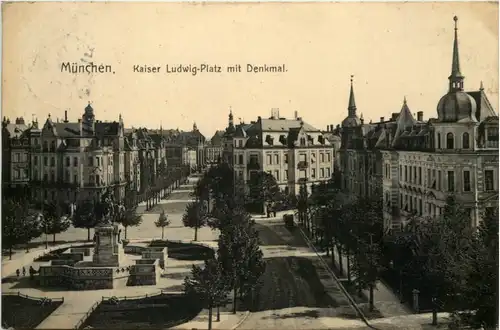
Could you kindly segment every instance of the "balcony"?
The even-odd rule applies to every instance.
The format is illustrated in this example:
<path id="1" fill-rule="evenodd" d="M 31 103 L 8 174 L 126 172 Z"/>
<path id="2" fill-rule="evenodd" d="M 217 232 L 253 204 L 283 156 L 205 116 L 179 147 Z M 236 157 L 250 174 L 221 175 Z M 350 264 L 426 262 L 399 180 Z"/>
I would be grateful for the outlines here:
<path id="1" fill-rule="evenodd" d="M 261 169 L 261 165 L 257 162 L 250 161 L 252 162 L 247 163 L 247 169 L 250 170 L 259 170 Z"/>
<path id="2" fill-rule="evenodd" d="M 301 170 L 303 169 L 307 169 L 309 165 L 307 161 L 299 161 L 297 165 L 297 169 Z"/>

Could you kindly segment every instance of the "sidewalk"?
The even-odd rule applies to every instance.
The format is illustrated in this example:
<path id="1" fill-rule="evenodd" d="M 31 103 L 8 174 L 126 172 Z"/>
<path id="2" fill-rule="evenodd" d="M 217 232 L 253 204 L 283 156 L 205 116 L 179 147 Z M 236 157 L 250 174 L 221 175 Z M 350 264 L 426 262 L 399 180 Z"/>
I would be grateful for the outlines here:
<path id="1" fill-rule="evenodd" d="M 235 315 L 230 312 L 220 312 L 220 322 L 216 322 L 216 307 L 213 310 L 212 329 L 222 329 L 226 330 L 235 329 L 244 321 L 249 314 L 249 312 L 237 312 Z M 172 328 L 173 329 L 190 329 L 188 330 L 197 329 L 208 329 L 208 310 L 203 310 L 200 314 L 190 321 Z"/>
<path id="2" fill-rule="evenodd" d="M 383 283 L 379 281 L 376 285 L 376 289 L 374 291 L 374 306 L 385 318 L 392 317 L 412 315 L 412 311 L 407 308 L 404 304 L 400 303 L 399 297 L 393 293 L 391 289 L 389 288 Z M 335 261 L 335 266 L 338 270 L 340 260 L 337 249 L 334 249 Z M 331 256 L 326 260 L 326 252 L 318 252 L 320 256 L 324 259 L 327 264 L 331 265 Z M 347 268 L 347 259 L 344 254 L 342 257 L 342 262 L 344 273 Z M 369 295 L 369 291 L 364 289 L 363 293 L 368 297 Z M 300 227 L 303 232 L 307 235 L 304 228 Z M 346 275 L 338 278 L 344 278 Z M 310 244 L 313 244 L 312 240 Z"/>

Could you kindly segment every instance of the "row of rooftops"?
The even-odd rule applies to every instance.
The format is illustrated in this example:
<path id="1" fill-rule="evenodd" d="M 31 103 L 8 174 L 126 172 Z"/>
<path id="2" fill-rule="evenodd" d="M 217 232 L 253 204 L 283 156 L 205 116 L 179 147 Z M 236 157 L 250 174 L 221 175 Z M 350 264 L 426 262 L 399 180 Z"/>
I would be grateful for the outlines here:
<path id="1" fill-rule="evenodd" d="M 108 122 L 106 121 L 94 120 L 93 109 L 89 103 L 82 118 L 75 122 L 69 122 L 67 118 L 67 111 L 65 111 L 65 116 L 63 121 L 53 121 L 50 114 L 41 128 L 39 127 L 38 120 L 33 119 L 31 123 L 27 124 L 22 116 L 17 118 L 12 123 L 9 118 L 4 117 L 2 123 L 2 133 L 4 140 L 27 140 L 29 145 L 29 138 L 32 136 L 48 136 L 60 138 L 67 142 L 83 138 L 96 140 L 93 146 L 99 146 L 103 145 L 102 140 L 107 139 L 119 138 L 123 137 L 125 149 L 131 150 L 135 148 L 154 148 L 163 145 L 180 145 L 190 147 L 195 147 L 199 144 L 205 142 L 205 138 L 197 128 L 195 123 L 193 126 L 193 131 L 187 132 L 170 129 L 125 128 L 120 114 L 118 121 Z M 68 145 L 72 143 L 63 143 L 63 145 Z"/>

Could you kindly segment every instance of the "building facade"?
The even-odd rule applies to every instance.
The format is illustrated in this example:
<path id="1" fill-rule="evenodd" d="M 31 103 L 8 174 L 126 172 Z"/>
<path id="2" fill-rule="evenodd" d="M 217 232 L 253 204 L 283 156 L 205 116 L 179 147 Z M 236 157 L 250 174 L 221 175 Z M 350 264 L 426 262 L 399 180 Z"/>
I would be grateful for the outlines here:
<path id="1" fill-rule="evenodd" d="M 452 71 L 448 79 L 448 92 L 437 102 L 437 118 L 423 119 L 423 112 L 418 112 L 414 118 L 405 97 L 400 111 L 392 114 L 387 121 L 383 116 L 378 123 L 365 124 L 362 118 L 357 117 L 352 81 L 347 118 L 342 122 L 341 133 L 342 137 L 340 155 L 342 184 L 345 189 L 362 196 L 376 195 L 383 199 L 384 211 L 384 222 L 387 230 L 398 231 L 410 216 L 425 217 L 436 217 L 442 214 L 448 196 L 453 195 L 469 212 L 472 226 L 478 225 L 485 208 L 498 207 L 498 116 L 489 102 L 481 82 L 479 90 L 464 92 L 464 77 L 461 72 L 459 57 L 457 20 L 455 16 L 455 32 L 453 44 Z"/>
<path id="2" fill-rule="evenodd" d="M 71 203 L 76 203 L 80 200 L 96 199 L 107 189 L 111 189 L 118 200 L 122 200 L 125 195 L 126 186 L 130 183 L 138 192 L 143 192 L 156 180 L 159 171 L 167 166 L 167 148 L 165 139 L 160 135 L 148 133 L 148 129 L 125 129 L 122 117 L 113 122 L 104 122 L 96 120 L 93 107 L 89 102 L 78 122 L 69 122 L 66 113 L 63 121 L 53 121 L 50 115 L 41 127 L 36 119 L 27 126 L 22 118 L 16 118 L 15 124 L 5 117 L 2 126 L 3 138 L 3 187 L 29 187 L 31 196 L 35 200 L 57 201 Z"/>
<path id="3" fill-rule="evenodd" d="M 334 157 L 332 144 L 327 140 L 321 131 L 306 123 L 296 114 L 294 119 L 287 119 L 279 117 L 279 111 L 274 109 L 270 118 L 264 119 L 259 116 L 257 121 L 253 121 L 249 124 L 242 123 L 234 127 L 232 111 L 230 112 L 228 127 L 224 135 L 224 142 L 223 159 L 233 167 L 235 175 L 246 182 L 254 175 L 260 171 L 267 172 L 275 178 L 280 188 L 287 194 L 298 194 L 300 186 L 305 185 L 311 192 L 311 186 L 330 179 L 333 172 Z"/>
<path id="4" fill-rule="evenodd" d="M 223 147 L 224 131 L 217 131 L 214 135 L 205 145 L 204 156 L 205 154 L 205 165 L 213 165 L 217 163 L 222 159 L 223 155 Z"/>

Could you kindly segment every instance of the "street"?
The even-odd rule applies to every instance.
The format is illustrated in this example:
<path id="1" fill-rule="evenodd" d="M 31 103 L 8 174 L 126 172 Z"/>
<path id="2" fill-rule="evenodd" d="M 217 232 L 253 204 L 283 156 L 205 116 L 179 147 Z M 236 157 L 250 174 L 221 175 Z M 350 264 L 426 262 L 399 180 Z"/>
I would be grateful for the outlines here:
<path id="1" fill-rule="evenodd" d="M 297 228 L 290 230 L 285 227 L 282 219 L 256 219 L 256 228 L 259 232 L 266 265 L 266 271 L 262 278 L 263 284 L 257 304 L 251 314 L 238 328 L 243 329 L 278 329 L 292 328 L 297 329 L 327 327 L 338 325 L 359 324 L 359 320 L 354 321 L 356 314 L 345 297 L 331 277 L 325 270 L 318 257 L 303 238 Z"/>

